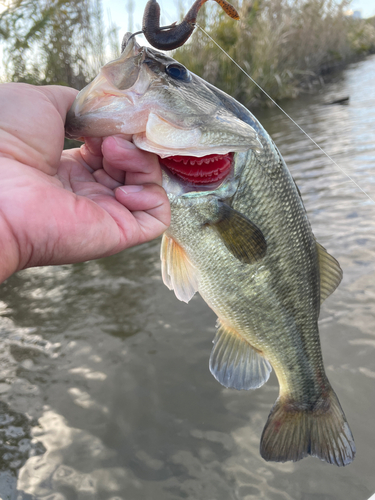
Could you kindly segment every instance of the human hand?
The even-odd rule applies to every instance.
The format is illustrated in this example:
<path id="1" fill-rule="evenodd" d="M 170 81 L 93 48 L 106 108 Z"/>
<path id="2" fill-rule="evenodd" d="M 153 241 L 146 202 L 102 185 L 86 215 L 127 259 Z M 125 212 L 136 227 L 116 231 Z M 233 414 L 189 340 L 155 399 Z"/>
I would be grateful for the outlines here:
<path id="1" fill-rule="evenodd" d="M 18 270 L 34 266 L 80 262 L 114 254 L 126 248 L 153 239 L 164 232 L 170 221 L 170 208 L 166 193 L 161 186 L 161 169 L 156 155 L 138 150 L 130 141 L 130 137 L 120 136 L 86 140 L 86 144 L 77 149 L 63 151 L 65 117 L 78 91 L 65 87 L 52 86 L 38 87 L 18 83 L 0 84 L 0 282 Z"/>

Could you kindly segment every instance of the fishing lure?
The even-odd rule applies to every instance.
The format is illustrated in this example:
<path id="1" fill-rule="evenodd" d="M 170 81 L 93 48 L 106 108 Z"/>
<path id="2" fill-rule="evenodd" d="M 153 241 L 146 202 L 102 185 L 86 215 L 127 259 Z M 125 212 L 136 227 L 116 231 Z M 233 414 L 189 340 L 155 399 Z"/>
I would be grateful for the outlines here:
<path id="1" fill-rule="evenodd" d="M 160 27 L 160 6 L 156 0 L 149 0 L 146 5 L 143 18 L 142 31 L 134 34 L 143 33 L 148 42 L 154 47 L 160 50 L 173 50 L 183 45 L 189 38 L 193 32 L 196 25 L 196 20 L 199 10 L 207 0 L 196 0 L 180 24 L 174 23 L 168 26 Z M 232 19 L 239 20 L 239 14 L 233 6 L 225 0 L 215 0 Z"/>

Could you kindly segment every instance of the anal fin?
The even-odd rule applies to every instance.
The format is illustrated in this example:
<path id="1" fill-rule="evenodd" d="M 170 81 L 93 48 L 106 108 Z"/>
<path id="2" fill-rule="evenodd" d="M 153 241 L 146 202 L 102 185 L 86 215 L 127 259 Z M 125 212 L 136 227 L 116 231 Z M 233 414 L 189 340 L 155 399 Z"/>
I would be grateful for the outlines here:
<path id="1" fill-rule="evenodd" d="M 220 324 L 214 340 L 214 346 L 211 353 L 209 365 L 211 373 L 221 384 L 228 388 L 234 388 L 238 390 L 246 390 L 260 388 L 268 379 L 272 368 L 269 362 L 260 354 L 244 339 L 234 331 Z"/>
<path id="2" fill-rule="evenodd" d="M 164 234 L 162 239 L 161 250 L 162 276 L 164 284 L 171 290 L 173 289 L 177 298 L 182 301 L 188 303 L 198 289 L 198 270 L 192 265 L 187 257 L 185 252 L 181 246 L 172 238 Z"/>

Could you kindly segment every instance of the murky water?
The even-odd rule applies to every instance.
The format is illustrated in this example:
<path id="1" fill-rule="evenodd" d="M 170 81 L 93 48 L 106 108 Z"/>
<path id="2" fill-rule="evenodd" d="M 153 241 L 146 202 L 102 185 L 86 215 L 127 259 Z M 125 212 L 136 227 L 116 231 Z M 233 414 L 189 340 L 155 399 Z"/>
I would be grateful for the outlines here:
<path id="1" fill-rule="evenodd" d="M 320 325 L 326 370 L 345 410 L 358 446 L 356 462 L 342 470 L 311 457 L 295 464 L 265 463 L 258 453 L 261 431 L 278 391 L 275 375 L 264 387 L 251 393 L 223 389 L 208 372 L 208 359 L 215 330 L 215 316 L 198 296 L 188 305 L 181 303 L 161 284 L 158 241 L 103 260 L 79 265 L 25 270 L 0 286 L 0 499 L 5 500 L 179 500 L 307 500 L 368 499 L 375 491 L 375 433 L 373 424 L 375 407 L 375 206 L 280 113 L 270 109 L 261 119 L 279 146 L 301 190 L 316 237 L 338 259 L 344 270 L 344 279 L 338 290 L 324 303 Z M 320 93 L 286 104 L 287 110 L 349 174 L 375 199 L 375 56 L 352 66 Z M 348 106 L 322 104 L 338 95 L 351 95 Z"/>

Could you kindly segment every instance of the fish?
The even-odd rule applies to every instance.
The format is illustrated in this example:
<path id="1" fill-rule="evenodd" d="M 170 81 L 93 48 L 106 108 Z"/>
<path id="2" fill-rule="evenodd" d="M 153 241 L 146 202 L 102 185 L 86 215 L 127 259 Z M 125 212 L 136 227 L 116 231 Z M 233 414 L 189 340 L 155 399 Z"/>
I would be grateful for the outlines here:
<path id="1" fill-rule="evenodd" d="M 130 134 L 136 147 L 158 154 L 163 172 L 163 184 L 171 205 L 171 225 L 162 237 L 161 250 L 162 279 L 178 299 L 188 303 L 197 291 L 218 317 L 217 328 L 209 361 L 210 372 L 224 387 L 245 390 L 257 389 L 266 383 L 273 368 L 279 383 L 279 395 L 269 414 L 260 441 L 260 454 L 267 461 L 297 461 L 310 455 L 337 466 L 345 466 L 353 461 L 356 450 L 352 434 L 339 401 L 325 373 L 319 336 L 318 321 L 321 304 L 338 286 L 343 276 L 338 261 L 315 240 L 298 188 L 274 142 L 252 113 L 233 98 L 192 73 L 173 58 L 152 48 L 140 46 L 131 34 L 124 36 L 123 51 L 119 58 L 105 65 L 95 79 L 79 93 L 68 114 L 66 124 L 66 137 L 102 137 L 114 134 Z"/>

